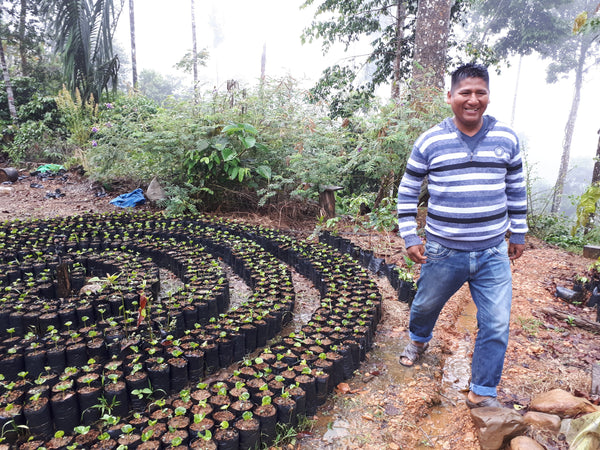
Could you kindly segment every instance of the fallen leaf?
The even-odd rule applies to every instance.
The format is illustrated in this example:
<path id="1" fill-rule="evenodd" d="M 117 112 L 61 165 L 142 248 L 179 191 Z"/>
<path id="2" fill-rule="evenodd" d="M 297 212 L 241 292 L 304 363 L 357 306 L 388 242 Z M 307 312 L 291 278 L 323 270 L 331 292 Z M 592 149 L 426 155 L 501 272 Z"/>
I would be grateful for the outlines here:
<path id="1" fill-rule="evenodd" d="M 337 384 L 337 389 L 340 393 L 345 394 L 350 392 L 351 391 L 350 386 L 346 383 L 342 383 L 344 382 Z"/>

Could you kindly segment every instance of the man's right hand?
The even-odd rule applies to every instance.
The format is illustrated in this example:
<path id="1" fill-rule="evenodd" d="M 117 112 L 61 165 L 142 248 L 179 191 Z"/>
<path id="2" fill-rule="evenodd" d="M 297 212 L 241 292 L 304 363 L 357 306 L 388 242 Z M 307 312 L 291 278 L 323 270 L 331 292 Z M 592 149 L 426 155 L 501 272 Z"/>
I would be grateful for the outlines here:
<path id="1" fill-rule="evenodd" d="M 407 253 L 409 258 L 416 263 L 421 264 L 425 263 L 427 258 L 424 254 L 425 252 L 425 246 L 421 244 L 420 245 L 416 245 L 412 246 L 407 249 Z"/>

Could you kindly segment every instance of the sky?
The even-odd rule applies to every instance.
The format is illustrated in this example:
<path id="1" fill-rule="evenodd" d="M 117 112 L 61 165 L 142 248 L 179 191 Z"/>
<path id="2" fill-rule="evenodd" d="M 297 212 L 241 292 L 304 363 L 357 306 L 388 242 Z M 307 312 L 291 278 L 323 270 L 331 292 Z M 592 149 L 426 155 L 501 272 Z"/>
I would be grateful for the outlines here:
<path id="1" fill-rule="evenodd" d="M 310 80 L 316 80 L 327 66 L 341 62 L 345 56 L 340 45 L 327 55 L 322 54 L 320 42 L 301 45 L 301 31 L 313 21 L 314 7 L 300 10 L 301 0 L 195 0 L 198 50 L 206 48 L 210 54 L 207 67 L 198 68 L 202 87 L 223 89 L 227 80 L 234 79 L 252 84 L 260 77 L 262 48 L 266 45 L 266 75 L 270 77 L 289 75 L 310 85 Z M 573 95 L 573 78 L 550 85 L 545 84 L 545 63 L 532 56 L 523 59 L 513 126 L 521 137 L 529 162 L 533 164 L 536 176 L 554 182 L 559 169 L 564 132 Z M 173 67 L 191 48 L 191 0 L 136 0 L 135 13 L 136 41 L 138 73 L 145 68 L 176 76 L 182 76 Z M 600 82 L 600 69 L 596 68 L 585 80 L 571 151 L 571 160 L 578 157 L 589 158 L 590 176 L 599 136 L 600 122 L 597 109 L 600 104 L 600 89 L 595 88 Z M 510 124 L 517 77 L 518 61 L 513 61 L 511 67 L 503 70 L 501 76 L 490 71 L 491 101 L 487 113 Z M 123 48 L 129 50 L 129 18 L 127 4 L 119 21 L 117 38 Z M 350 50 L 353 55 L 365 53 L 365 47 L 353 46 Z"/>

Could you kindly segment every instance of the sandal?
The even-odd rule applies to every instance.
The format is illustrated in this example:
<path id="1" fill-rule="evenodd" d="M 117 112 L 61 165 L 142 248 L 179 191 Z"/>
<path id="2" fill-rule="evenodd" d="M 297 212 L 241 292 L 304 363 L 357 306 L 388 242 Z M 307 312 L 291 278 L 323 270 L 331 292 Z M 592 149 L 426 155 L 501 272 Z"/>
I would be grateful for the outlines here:
<path id="1" fill-rule="evenodd" d="M 415 363 L 427 349 L 429 344 L 427 342 L 422 346 L 418 346 L 412 341 L 411 340 L 407 346 L 404 349 L 399 359 L 400 364 L 406 367 L 412 367 Z M 409 362 L 402 362 L 404 357 Z"/>
<path id="2" fill-rule="evenodd" d="M 466 401 L 466 403 L 467 407 L 471 409 L 483 407 L 493 407 L 502 408 L 503 406 L 497 399 L 496 397 L 488 397 L 481 401 L 476 403 L 471 401 L 470 401 L 467 396 Z"/>

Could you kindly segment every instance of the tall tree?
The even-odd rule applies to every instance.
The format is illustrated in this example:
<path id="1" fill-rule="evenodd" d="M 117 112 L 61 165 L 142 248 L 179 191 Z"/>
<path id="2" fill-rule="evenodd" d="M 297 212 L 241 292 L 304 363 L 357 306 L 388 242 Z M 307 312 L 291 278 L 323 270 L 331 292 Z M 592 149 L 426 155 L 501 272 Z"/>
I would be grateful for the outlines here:
<path id="1" fill-rule="evenodd" d="M 420 0 L 418 6 L 415 39 L 414 70 L 413 79 L 420 86 L 434 86 L 440 89 L 444 88 L 444 78 L 446 66 L 446 59 L 448 44 L 448 37 L 450 29 L 450 17 L 453 0 Z"/>
<path id="2" fill-rule="evenodd" d="M 134 0 L 129 0 L 130 37 L 131 47 L 132 76 L 132 81 L 134 90 L 137 89 L 138 81 L 137 70 L 137 66 L 135 30 L 134 2 Z"/>
<path id="3" fill-rule="evenodd" d="M 15 105 L 14 99 L 14 95 L 4 52 L 4 46 L 2 41 L 0 38 L 0 62 L 2 69 L 4 81 L 5 89 L 7 94 L 9 111 L 13 122 L 15 125 L 18 121 L 18 117 Z"/>
<path id="4" fill-rule="evenodd" d="M 34 76 L 36 71 L 48 64 L 44 54 L 44 41 L 46 37 L 46 30 L 38 14 L 38 4 L 29 0 L 3 0 L 0 2 L 3 17 L 2 34 L 5 40 L 5 55 L 18 55 L 18 61 L 11 66 L 11 70 L 15 76 L 24 75 Z"/>
<path id="5" fill-rule="evenodd" d="M 27 75 L 27 56 L 25 39 L 26 33 L 27 6 L 27 0 L 21 0 L 20 5 L 19 35 L 19 50 L 21 61 L 21 71 L 23 75 Z"/>
<path id="6" fill-rule="evenodd" d="M 196 30 L 195 9 L 195 1 L 191 0 L 191 15 L 192 37 L 192 53 L 193 71 L 194 101 L 197 102 L 198 98 L 198 63 L 197 40 Z"/>
<path id="7" fill-rule="evenodd" d="M 395 47 L 395 54 L 400 56 L 404 43 L 404 27 L 403 25 L 406 19 L 406 5 L 404 1 L 398 1 L 396 11 L 396 20 Z M 391 98 L 398 99 L 400 95 L 400 88 L 402 80 L 402 75 L 401 58 L 395 57 L 393 63 L 393 70 L 391 92 Z"/>
<path id="8" fill-rule="evenodd" d="M 6 60 L 4 51 L 3 36 L 4 32 L 7 28 L 3 24 L 4 9 L 0 3 L 0 28 L 3 32 L 0 36 L 0 63 L 3 75 L 4 85 L 7 95 L 9 112 L 12 120 L 15 125 L 18 121 L 18 117 L 15 105 L 14 98 L 14 93 L 12 87 L 8 66 Z"/>
<path id="9" fill-rule="evenodd" d="M 562 153 L 558 176 L 554 187 L 551 208 L 551 213 L 555 214 L 559 212 L 563 194 L 565 180 L 568 170 L 570 159 L 570 152 L 574 130 L 579 108 L 583 83 L 585 74 L 600 61 L 600 29 L 589 28 L 581 33 L 570 33 L 551 55 L 553 61 L 549 66 L 547 80 L 555 83 L 561 76 L 574 75 L 573 93 L 570 110 L 565 127 L 565 131 L 562 146 Z M 561 12 L 561 17 L 567 24 L 573 24 L 580 13 L 584 10 L 589 16 L 593 15 L 597 7 L 597 0 L 576 0 Z"/>
<path id="10" fill-rule="evenodd" d="M 92 94 L 97 103 L 102 92 L 107 91 L 110 85 L 116 90 L 119 65 L 118 57 L 113 54 L 112 42 L 116 15 L 112 0 L 41 0 L 47 18 L 52 21 L 52 26 L 56 48 L 62 57 L 64 74 L 69 90 L 74 93 L 77 88 L 85 100 Z"/>

